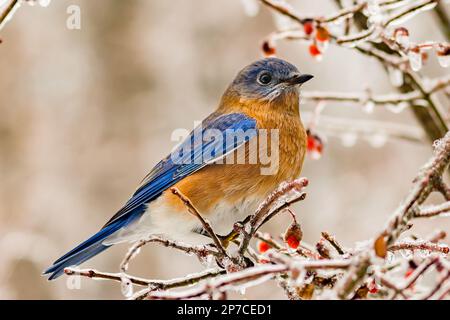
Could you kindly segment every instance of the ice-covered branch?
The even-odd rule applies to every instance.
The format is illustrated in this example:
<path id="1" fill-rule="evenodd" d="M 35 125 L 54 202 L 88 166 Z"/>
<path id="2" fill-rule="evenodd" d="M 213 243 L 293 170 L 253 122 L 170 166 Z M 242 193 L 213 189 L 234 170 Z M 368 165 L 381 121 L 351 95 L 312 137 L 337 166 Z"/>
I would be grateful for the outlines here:
<path id="1" fill-rule="evenodd" d="M 305 198 L 305 194 L 302 190 L 308 185 L 308 181 L 305 177 L 291 182 L 281 184 L 279 188 L 267 197 L 267 198 L 259 207 L 255 213 L 248 218 L 249 222 L 242 230 L 243 236 L 239 248 L 239 252 L 241 255 L 245 253 L 251 239 L 261 226 L 268 221 L 275 215 L 292 204 Z"/>
<path id="2" fill-rule="evenodd" d="M 427 199 L 431 192 L 435 191 L 436 189 L 435 181 L 440 181 L 443 173 L 449 165 L 450 157 L 450 130 L 445 136 L 445 137 L 435 143 L 435 154 L 423 168 L 415 179 L 414 184 L 408 196 L 397 210 L 389 221 L 386 228 L 381 234 L 378 239 L 384 239 L 384 240 L 388 246 L 394 243 L 405 229 L 407 225 L 420 211 L 419 206 Z"/>
<path id="3" fill-rule="evenodd" d="M 396 93 L 377 95 L 373 95 L 370 91 L 345 93 L 341 92 L 316 92 L 306 91 L 302 92 L 302 99 L 309 101 L 325 101 L 344 102 L 348 102 L 364 104 L 371 101 L 375 105 L 384 106 L 390 104 L 397 104 L 405 102 L 411 102 L 423 99 L 423 95 L 421 91 L 416 90 L 406 93 Z M 425 93 L 428 95 L 435 93 L 441 90 L 444 90 L 450 87 L 450 76 L 444 76 L 444 77 L 432 80 L 432 85 L 427 88 L 424 88 Z"/>
<path id="4" fill-rule="evenodd" d="M 432 243 L 434 242 L 420 241 L 416 241 L 412 242 L 403 242 L 397 243 L 388 247 L 389 252 L 390 251 L 407 250 L 412 251 L 421 250 L 431 252 L 440 252 L 446 254 L 450 253 L 449 252 L 449 248 L 447 245 Z"/>
<path id="5" fill-rule="evenodd" d="M 437 216 L 445 214 L 448 214 L 450 211 L 450 201 L 437 205 L 432 205 L 424 207 L 421 207 L 414 215 L 415 218 L 420 218 Z"/>
<path id="6" fill-rule="evenodd" d="M 17 9 L 19 8 L 21 0 L 11 0 L 6 6 L 3 11 L 0 15 L 0 31 L 12 17 Z"/>
<path id="7" fill-rule="evenodd" d="M 355 145 L 358 139 L 366 140 L 375 147 L 383 146 L 389 138 L 419 143 L 423 143 L 426 141 L 424 133 L 422 129 L 414 126 L 394 123 L 392 122 L 369 120 L 353 118 L 347 118 L 331 116 L 321 115 L 320 120 L 315 126 L 320 132 L 322 132 L 327 136 L 335 137 L 341 140 L 343 145 L 349 147 Z M 307 122 L 314 116 L 309 112 L 304 112 L 303 119 Z M 393 109 L 393 112 L 397 112 L 402 111 L 399 109 Z"/>
<path id="8" fill-rule="evenodd" d="M 45 7 L 49 5 L 51 0 L 6 0 L 4 1 L 0 1 L 0 30 L 11 20 L 14 14 L 24 2 L 33 5 L 36 3 L 40 4 L 41 6 Z"/>
<path id="9" fill-rule="evenodd" d="M 253 285 L 260 284 L 270 279 L 273 275 L 288 271 L 288 267 L 283 265 L 262 265 L 253 267 L 237 272 L 221 276 L 196 287 L 182 291 L 172 292 L 167 292 L 158 291 L 149 293 L 144 297 L 135 297 L 138 298 L 154 299 L 173 300 L 186 299 L 203 298 L 201 297 L 210 298 L 223 297 L 223 294 L 228 290 L 242 290 Z"/>
<path id="10" fill-rule="evenodd" d="M 136 293 L 135 298 L 140 298 L 145 296 L 150 292 L 157 290 L 167 290 L 175 288 L 183 287 L 195 284 L 203 280 L 217 276 L 225 273 L 224 269 L 210 269 L 194 274 L 179 278 L 167 280 L 152 280 L 126 275 L 123 273 L 110 273 L 102 272 L 92 269 L 86 269 L 66 268 L 65 273 L 69 276 L 80 276 L 93 279 L 104 280 L 111 280 L 123 283 L 125 277 L 132 284 L 140 286 L 146 286 L 147 288 Z"/>

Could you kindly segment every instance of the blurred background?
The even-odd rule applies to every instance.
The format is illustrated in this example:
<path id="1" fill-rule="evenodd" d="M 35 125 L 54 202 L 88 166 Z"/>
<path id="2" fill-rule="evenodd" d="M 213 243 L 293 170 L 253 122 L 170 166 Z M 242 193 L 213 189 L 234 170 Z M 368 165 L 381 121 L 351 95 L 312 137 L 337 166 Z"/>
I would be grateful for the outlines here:
<path id="1" fill-rule="evenodd" d="M 122 205 L 140 181 L 159 159 L 168 154 L 175 143 L 170 140 L 172 130 L 179 128 L 190 129 L 213 110 L 226 86 L 242 67 L 261 57 L 260 41 L 275 29 L 272 13 L 263 7 L 254 18 L 246 15 L 240 0 L 151 1 L 145 0 L 58 0 L 45 7 L 23 5 L 1 32 L 0 65 L 0 299 L 123 299 L 119 283 L 84 279 L 73 289 L 65 276 L 51 283 L 40 275 L 56 258 L 98 230 Z M 302 175 L 310 179 L 307 199 L 295 208 L 307 242 L 314 243 L 319 240 L 321 231 L 329 231 L 346 247 L 376 235 L 407 193 L 419 168 L 431 155 L 431 144 L 392 139 L 375 148 L 369 141 L 359 139 L 353 147 L 345 147 L 337 137 L 328 137 L 322 159 L 307 158 Z M 279 45 L 278 56 L 294 63 L 303 72 L 316 75 L 303 90 L 338 91 L 360 91 L 370 84 L 376 94 L 394 92 L 386 74 L 377 62 L 346 49 L 331 47 L 320 64 L 312 58 L 304 44 L 292 42 Z M 144 277 L 166 279 L 185 275 L 204 268 L 196 259 L 156 245 L 148 245 L 130 267 L 130 273 Z M 397 114 L 378 108 L 370 116 L 359 108 L 345 104 L 328 104 L 323 115 L 396 122 L 421 131 L 409 109 Z M 424 13 L 407 24 L 416 41 L 444 40 L 430 13 Z M 116 272 L 128 245 L 117 245 L 83 265 L 105 271 Z M 335 10 L 332 0 L 302 1 L 290 1 L 299 12 L 327 14 Z M 424 237 L 437 228 L 449 231 L 450 219 L 439 218 L 418 223 L 412 232 Z M 277 299 L 285 296 L 274 283 L 248 290 L 246 298 Z M 67 7 L 77 4 L 81 10 L 81 30 L 71 30 L 66 27 Z M 449 72 L 431 58 L 422 73 L 435 77 Z M 285 229 L 289 221 L 288 216 L 277 218 L 265 229 L 276 234 Z M 302 105 L 304 112 L 313 110 L 315 104 Z"/>

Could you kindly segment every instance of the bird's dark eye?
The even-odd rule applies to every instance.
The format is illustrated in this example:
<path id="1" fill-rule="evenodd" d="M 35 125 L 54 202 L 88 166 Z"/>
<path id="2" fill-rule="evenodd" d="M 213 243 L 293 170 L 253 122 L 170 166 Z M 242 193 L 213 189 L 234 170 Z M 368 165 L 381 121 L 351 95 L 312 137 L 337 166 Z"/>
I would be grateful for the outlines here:
<path id="1" fill-rule="evenodd" d="M 269 73 L 265 72 L 260 75 L 259 74 L 258 81 L 259 83 L 265 85 L 269 84 L 271 82 L 272 78 L 272 77 Z"/>

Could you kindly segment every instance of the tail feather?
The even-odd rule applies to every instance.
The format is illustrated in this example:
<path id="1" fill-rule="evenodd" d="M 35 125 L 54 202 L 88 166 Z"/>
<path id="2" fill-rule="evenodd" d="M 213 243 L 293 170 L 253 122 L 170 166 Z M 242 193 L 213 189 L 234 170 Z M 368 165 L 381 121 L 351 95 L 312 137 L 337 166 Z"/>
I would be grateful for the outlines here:
<path id="1" fill-rule="evenodd" d="M 103 244 L 104 240 L 128 224 L 133 220 L 141 216 L 144 211 L 144 207 L 139 210 L 134 210 L 133 214 L 126 218 L 120 219 L 105 227 L 88 239 L 55 261 L 51 267 L 44 271 L 44 274 L 50 274 L 49 279 L 50 280 L 56 279 L 64 273 L 64 269 L 70 266 L 76 266 L 88 260 L 111 246 L 111 244 Z"/>
<path id="2" fill-rule="evenodd" d="M 85 241 L 80 244 L 62 256 L 52 263 L 55 265 L 67 259 L 68 258 L 73 256 L 80 252 L 85 250 L 89 248 L 100 241 L 102 241 L 113 233 L 118 230 L 117 226 L 113 225 L 111 225 L 107 227 L 102 229 L 98 232 Z"/>
<path id="3" fill-rule="evenodd" d="M 50 274 L 48 280 L 52 280 L 57 278 L 64 273 L 64 269 L 70 266 L 78 265 L 84 262 L 103 251 L 111 246 L 102 245 L 100 241 L 100 243 L 95 243 L 89 247 L 86 248 L 59 262 L 54 264 L 43 273 L 46 274 Z"/>

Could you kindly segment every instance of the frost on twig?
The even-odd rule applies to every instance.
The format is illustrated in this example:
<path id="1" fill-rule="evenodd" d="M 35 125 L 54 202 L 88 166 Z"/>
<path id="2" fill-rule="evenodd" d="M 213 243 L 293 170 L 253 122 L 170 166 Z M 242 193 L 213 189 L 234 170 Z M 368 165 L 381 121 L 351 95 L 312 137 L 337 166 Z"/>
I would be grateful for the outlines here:
<path id="1" fill-rule="evenodd" d="M 4 0 L 0 1 L 0 30 L 11 20 L 14 14 L 19 8 L 22 4 L 23 3 L 29 3 L 27 4 L 33 5 L 36 3 L 43 7 L 47 7 L 50 4 L 51 0 Z"/>

